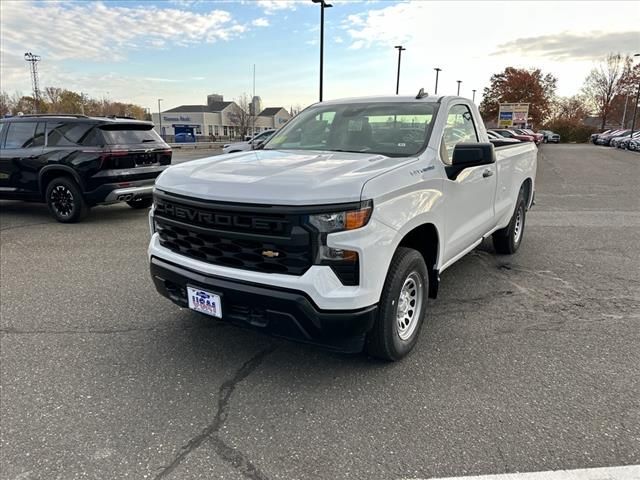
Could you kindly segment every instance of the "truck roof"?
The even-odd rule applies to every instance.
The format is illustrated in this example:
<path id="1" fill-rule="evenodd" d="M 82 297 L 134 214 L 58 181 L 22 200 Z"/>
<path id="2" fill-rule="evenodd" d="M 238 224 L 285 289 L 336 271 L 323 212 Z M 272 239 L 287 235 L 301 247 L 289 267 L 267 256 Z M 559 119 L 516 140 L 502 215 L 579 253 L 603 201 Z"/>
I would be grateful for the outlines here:
<path id="1" fill-rule="evenodd" d="M 332 104 L 355 103 L 408 103 L 417 101 L 431 103 L 440 103 L 444 101 L 450 101 L 455 99 L 464 100 L 469 100 L 459 96 L 445 96 L 427 95 L 419 99 L 415 96 L 404 95 L 382 96 L 355 97 L 330 100 L 319 102 L 328 105 Z"/>
<path id="2" fill-rule="evenodd" d="M 52 120 L 64 120 L 68 122 L 93 122 L 107 124 L 113 123 L 114 124 L 120 123 L 133 124 L 152 125 L 152 123 L 148 121 L 138 120 L 133 118 L 112 116 L 97 117 L 93 117 L 81 115 L 65 114 L 27 114 L 23 115 L 17 115 L 9 117 L 0 118 L 0 121 L 20 122 L 25 121 Z"/>

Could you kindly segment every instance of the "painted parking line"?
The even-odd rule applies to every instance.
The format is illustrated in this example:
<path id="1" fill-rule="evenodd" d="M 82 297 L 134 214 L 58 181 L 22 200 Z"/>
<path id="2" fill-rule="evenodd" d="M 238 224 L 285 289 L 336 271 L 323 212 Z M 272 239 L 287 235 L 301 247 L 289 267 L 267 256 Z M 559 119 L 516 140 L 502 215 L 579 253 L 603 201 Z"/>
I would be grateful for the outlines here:
<path id="1" fill-rule="evenodd" d="M 607 467 L 582 469 L 519 473 L 513 473 L 475 476 L 449 477 L 432 478 L 428 480 L 640 480 L 640 465 L 631 465 L 629 466 Z M 402 480 L 425 480 L 427 479 L 410 478 L 406 478 Z"/>

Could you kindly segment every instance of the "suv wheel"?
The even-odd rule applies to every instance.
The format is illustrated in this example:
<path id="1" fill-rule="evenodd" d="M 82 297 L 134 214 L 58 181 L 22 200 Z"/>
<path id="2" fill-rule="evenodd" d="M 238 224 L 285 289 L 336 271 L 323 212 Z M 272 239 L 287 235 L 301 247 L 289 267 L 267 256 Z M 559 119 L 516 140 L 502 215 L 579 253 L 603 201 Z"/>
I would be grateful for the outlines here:
<path id="1" fill-rule="evenodd" d="M 519 194 L 514 213 L 509 223 L 506 227 L 495 232 L 492 236 L 494 247 L 497 253 L 502 254 L 514 254 L 518 249 L 521 243 L 524 234 L 526 213 L 526 206 L 522 189 Z"/>
<path id="2" fill-rule="evenodd" d="M 136 209 L 143 209 L 151 207 L 153 203 L 153 199 L 149 197 L 145 197 L 147 198 L 140 198 L 132 200 L 126 202 L 131 208 Z"/>
<path id="3" fill-rule="evenodd" d="M 73 223 L 82 219 L 88 213 L 88 207 L 76 182 L 69 178 L 65 177 L 58 177 L 49 182 L 46 189 L 46 202 L 50 211 L 56 220 L 63 223 Z"/>
<path id="4" fill-rule="evenodd" d="M 366 352 L 375 357 L 392 361 L 399 360 L 410 352 L 416 344 L 420 330 L 426 316 L 426 303 L 428 295 L 428 271 L 422 255 L 414 249 L 400 247 L 395 253 L 390 265 L 379 306 L 377 319 L 366 340 Z"/>

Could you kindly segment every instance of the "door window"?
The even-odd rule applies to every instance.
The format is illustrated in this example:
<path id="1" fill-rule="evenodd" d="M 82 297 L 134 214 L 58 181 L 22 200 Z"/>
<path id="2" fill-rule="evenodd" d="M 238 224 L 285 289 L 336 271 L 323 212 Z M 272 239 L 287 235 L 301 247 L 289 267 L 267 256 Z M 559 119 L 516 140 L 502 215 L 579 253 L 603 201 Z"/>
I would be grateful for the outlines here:
<path id="1" fill-rule="evenodd" d="M 11 122 L 8 126 L 7 134 L 4 148 L 9 149 L 13 149 L 28 148 L 34 146 L 34 141 L 36 125 L 36 122 Z"/>
<path id="2" fill-rule="evenodd" d="M 461 143 L 477 143 L 479 140 L 471 112 L 468 106 L 464 105 L 454 105 L 449 111 L 440 148 L 441 150 L 441 158 L 444 163 L 450 165 L 452 162 L 453 152 L 456 144 Z"/>

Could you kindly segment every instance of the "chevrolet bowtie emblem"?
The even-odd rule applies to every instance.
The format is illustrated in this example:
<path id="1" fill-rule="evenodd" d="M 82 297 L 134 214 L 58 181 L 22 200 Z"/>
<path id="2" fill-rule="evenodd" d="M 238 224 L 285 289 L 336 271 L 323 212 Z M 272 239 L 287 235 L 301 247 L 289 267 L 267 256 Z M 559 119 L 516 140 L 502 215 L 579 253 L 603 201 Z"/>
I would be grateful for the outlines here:
<path id="1" fill-rule="evenodd" d="M 262 256 L 270 258 L 278 257 L 280 254 L 280 253 L 276 251 L 266 250 L 264 251 L 262 251 Z"/>

